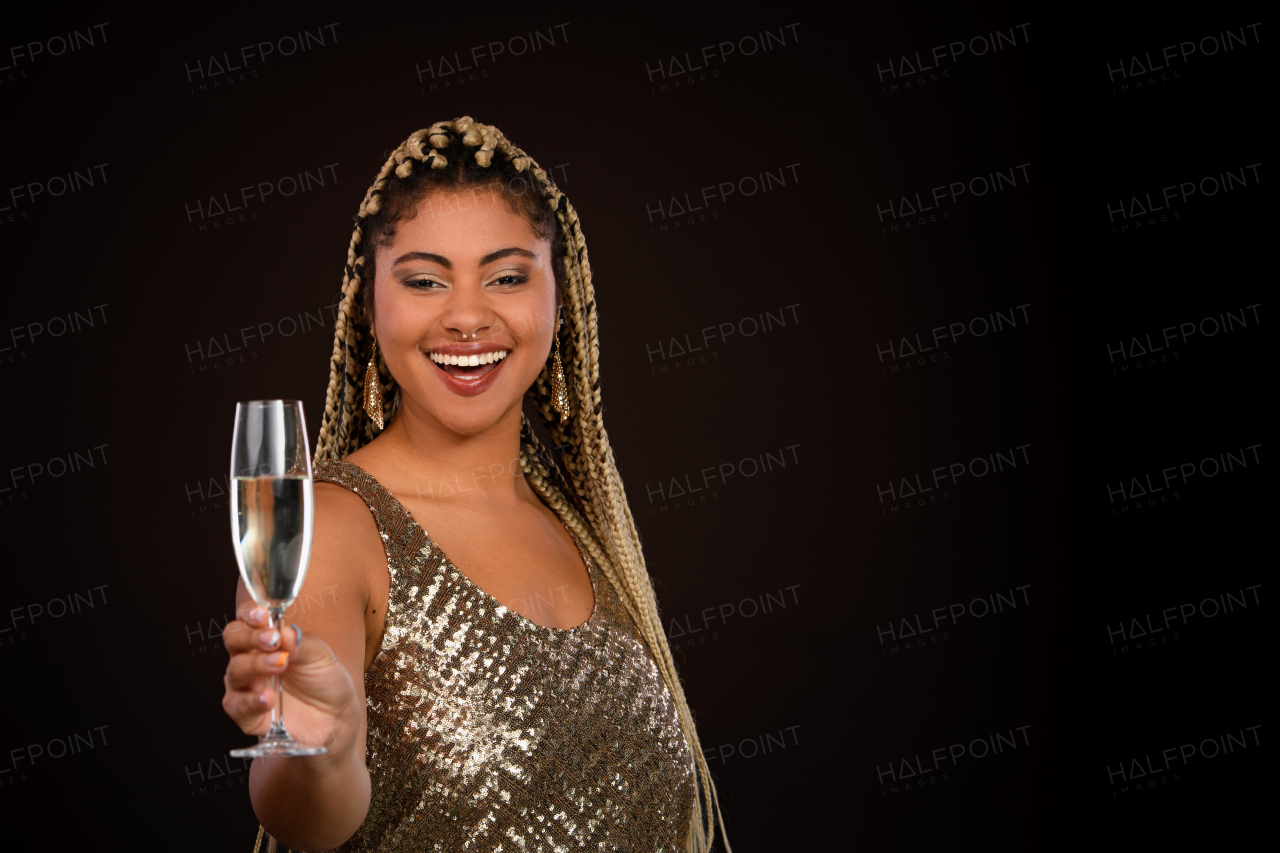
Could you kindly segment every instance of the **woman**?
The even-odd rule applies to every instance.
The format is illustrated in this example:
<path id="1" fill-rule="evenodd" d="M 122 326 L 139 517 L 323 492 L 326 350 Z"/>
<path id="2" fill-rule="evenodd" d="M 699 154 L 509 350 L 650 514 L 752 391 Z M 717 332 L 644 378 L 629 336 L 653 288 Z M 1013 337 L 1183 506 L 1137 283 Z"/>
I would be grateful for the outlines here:
<path id="1" fill-rule="evenodd" d="M 708 850 L 714 833 L 714 789 L 660 622 L 635 527 L 601 418 L 596 307 L 585 244 L 575 211 L 545 171 L 493 128 L 465 117 L 416 132 L 391 155 L 364 198 L 349 249 L 325 411 L 316 454 L 315 541 L 304 593 L 331 604 L 299 614 L 294 628 L 277 635 L 240 585 L 237 614 L 223 634 L 230 655 L 223 708 L 247 734 L 263 734 L 277 696 L 267 687 L 269 675 L 283 672 L 289 729 L 297 740 L 327 745 L 324 757 L 255 759 L 250 775 L 250 797 L 268 835 L 293 849 L 354 851 L 487 850 Z M 562 474 L 521 409 L 526 398 L 562 456 Z"/>

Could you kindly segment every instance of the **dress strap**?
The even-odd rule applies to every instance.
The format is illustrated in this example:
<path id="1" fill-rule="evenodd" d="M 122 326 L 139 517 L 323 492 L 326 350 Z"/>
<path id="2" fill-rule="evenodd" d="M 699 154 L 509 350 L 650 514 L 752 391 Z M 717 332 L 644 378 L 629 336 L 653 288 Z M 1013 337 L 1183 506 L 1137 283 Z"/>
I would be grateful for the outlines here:
<path id="1" fill-rule="evenodd" d="M 383 486 L 370 474 L 355 464 L 341 459 L 317 464 L 312 475 L 316 482 L 331 482 L 349 490 L 361 497 L 372 514 L 385 548 L 393 586 L 400 572 L 427 543 L 427 534 L 415 521 L 407 509 Z"/>
<path id="2" fill-rule="evenodd" d="M 314 467 L 313 478 L 316 482 L 332 482 L 359 495 L 369 508 L 374 517 L 380 533 L 384 533 L 395 517 L 404 512 L 403 508 L 375 478 L 358 466 L 343 460 L 335 460 L 320 464 Z"/>

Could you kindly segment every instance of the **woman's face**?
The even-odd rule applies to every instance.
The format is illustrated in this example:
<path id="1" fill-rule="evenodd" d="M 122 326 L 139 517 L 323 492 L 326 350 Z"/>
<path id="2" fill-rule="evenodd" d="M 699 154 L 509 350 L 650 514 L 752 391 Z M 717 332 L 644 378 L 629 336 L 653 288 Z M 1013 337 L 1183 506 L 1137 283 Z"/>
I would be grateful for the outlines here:
<path id="1" fill-rule="evenodd" d="M 473 435 L 484 431 L 518 408 L 548 359 L 557 323 L 556 292 L 549 241 L 538 238 L 524 217 L 511 211 L 496 190 L 437 191 L 420 203 L 416 217 L 399 222 L 391 245 L 377 249 L 374 290 L 374 332 L 380 352 L 400 388 L 402 411 L 460 434 Z M 473 359 L 480 365 L 449 364 Z"/>

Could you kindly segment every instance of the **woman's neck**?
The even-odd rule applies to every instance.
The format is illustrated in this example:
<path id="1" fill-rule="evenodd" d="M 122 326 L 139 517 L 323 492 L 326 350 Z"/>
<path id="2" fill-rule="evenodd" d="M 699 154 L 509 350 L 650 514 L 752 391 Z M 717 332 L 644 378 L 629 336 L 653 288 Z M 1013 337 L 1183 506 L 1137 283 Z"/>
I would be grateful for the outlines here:
<path id="1" fill-rule="evenodd" d="M 419 417 L 402 410 L 374 441 L 349 456 L 352 462 L 363 467 L 365 462 L 380 470 L 375 475 L 388 489 L 422 501 L 443 500 L 471 505 L 483 504 L 490 509 L 537 499 L 525 479 L 520 464 L 520 412 L 518 408 L 478 434 L 462 435 L 447 428 L 438 422 Z"/>

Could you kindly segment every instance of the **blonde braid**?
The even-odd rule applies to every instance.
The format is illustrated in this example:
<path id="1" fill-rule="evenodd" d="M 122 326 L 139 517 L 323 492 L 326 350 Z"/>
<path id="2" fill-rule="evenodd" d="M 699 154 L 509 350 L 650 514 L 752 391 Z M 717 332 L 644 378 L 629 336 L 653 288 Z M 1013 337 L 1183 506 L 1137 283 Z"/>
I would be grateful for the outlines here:
<path id="1" fill-rule="evenodd" d="M 437 171 L 449 164 L 444 152 L 458 140 L 473 150 L 476 164 L 488 169 L 497 157 L 509 163 L 516 173 L 529 175 L 555 214 L 565 248 L 563 256 L 569 326 L 561 347 L 573 417 L 563 425 L 553 407 L 547 365 L 530 390 L 534 406 L 561 454 L 564 476 L 527 421 L 522 416 L 520 463 L 529 484 L 581 541 L 616 592 L 650 650 L 676 704 L 681 725 L 693 755 L 701 796 L 695 791 L 685 848 L 688 853 L 708 853 L 718 820 L 726 853 L 731 853 L 715 789 L 661 621 L 639 536 L 604 425 L 600 386 L 598 319 L 586 243 L 576 211 L 543 168 L 496 129 L 465 116 L 416 131 L 390 154 L 363 199 L 348 250 L 323 419 L 314 462 L 341 459 L 373 439 L 374 429 L 359 400 L 363 374 L 371 355 L 372 339 L 363 319 L 355 316 L 360 290 L 365 284 L 362 256 L 366 220 L 377 213 L 390 180 L 409 178 L 417 162 Z M 385 400 L 393 395 L 385 416 L 390 420 L 399 404 L 399 388 L 379 358 L 378 373 Z M 581 501 L 580 507 L 567 497 L 570 491 Z"/>
<path id="2" fill-rule="evenodd" d="M 372 423 L 358 400 L 365 365 L 371 356 L 372 341 L 361 362 L 362 342 L 366 336 L 352 318 L 363 281 L 363 264 L 360 259 L 364 237 L 364 221 L 380 209 L 381 196 L 387 185 L 391 171 L 404 163 L 403 151 L 414 141 L 415 133 L 390 155 L 366 193 L 356 218 L 356 226 L 349 244 L 342 288 L 343 296 L 338 311 L 324 415 L 315 455 L 316 463 L 323 459 L 340 458 L 372 439 Z M 379 380 L 385 398 L 389 386 L 382 383 L 383 365 L 379 357 Z M 385 415 L 389 420 L 393 413 L 389 411 Z"/>

